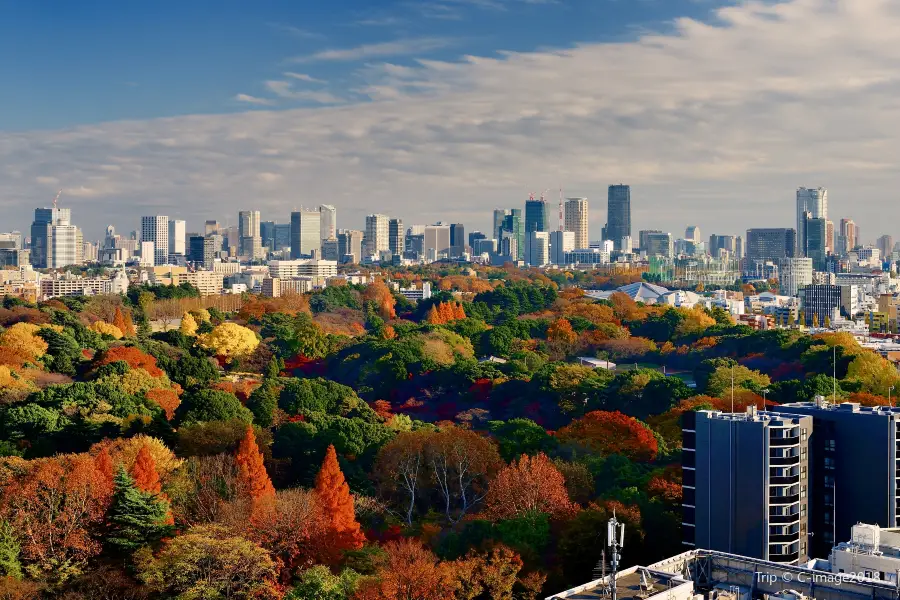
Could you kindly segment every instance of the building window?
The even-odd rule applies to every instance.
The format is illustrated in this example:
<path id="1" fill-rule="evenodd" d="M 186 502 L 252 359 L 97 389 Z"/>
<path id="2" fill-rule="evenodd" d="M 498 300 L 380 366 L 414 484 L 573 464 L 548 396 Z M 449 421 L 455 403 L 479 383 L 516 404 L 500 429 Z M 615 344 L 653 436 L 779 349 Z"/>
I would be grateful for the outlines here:
<path id="1" fill-rule="evenodd" d="M 834 451 L 835 449 L 835 440 L 833 439 L 827 439 L 826 441 L 825 439 L 824 449 L 828 451 Z"/>
<path id="2" fill-rule="evenodd" d="M 833 470 L 835 467 L 835 459 L 831 457 L 825 457 L 824 460 L 824 468 L 829 470 Z"/>
<path id="3" fill-rule="evenodd" d="M 806 428 L 802 428 L 801 431 L 801 441 L 804 441 L 804 443 L 807 439 L 807 430 Z"/>

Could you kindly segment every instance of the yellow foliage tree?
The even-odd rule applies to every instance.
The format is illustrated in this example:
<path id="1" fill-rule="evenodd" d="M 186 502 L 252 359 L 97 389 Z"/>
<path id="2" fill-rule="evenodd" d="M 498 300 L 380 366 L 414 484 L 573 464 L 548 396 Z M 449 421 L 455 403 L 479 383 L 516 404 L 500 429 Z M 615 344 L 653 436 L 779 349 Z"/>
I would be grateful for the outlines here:
<path id="1" fill-rule="evenodd" d="M 198 325 L 194 317 L 190 312 L 186 312 L 182 317 L 180 327 L 180 331 L 184 336 L 193 337 L 197 334 Z"/>
<path id="2" fill-rule="evenodd" d="M 219 355 L 231 358 L 243 356 L 251 353 L 260 344 L 255 332 L 247 328 L 234 323 L 226 322 L 217 326 L 208 334 L 202 336 L 202 342 L 205 347 L 212 349 Z"/>
<path id="3" fill-rule="evenodd" d="M 36 388 L 32 382 L 19 374 L 8 366 L 4 365 L 0 365 L 0 393 L 8 391 L 19 390 L 35 390 Z"/>
<path id="4" fill-rule="evenodd" d="M 891 362 L 871 351 L 863 351 L 855 357 L 848 367 L 847 379 L 859 381 L 863 387 L 863 391 L 884 396 L 888 396 L 888 390 L 893 386 L 895 392 L 900 393 L 900 374 Z"/>
<path id="5" fill-rule="evenodd" d="M 48 344 L 43 339 L 37 335 L 40 326 L 29 323 L 21 322 L 13 325 L 0 335 L 0 345 L 14 351 L 18 351 L 31 357 L 36 360 L 45 354 L 48 348 Z"/>
<path id="6" fill-rule="evenodd" d="M 200 308 L 195 310 L 190 311 L 191 315 L 194 317 L 197 322 L 202 323 L 211 322 L 211 316 L 207 309 L 203 308 Z"/>
<path id="7" fill-rule="evenodd" d="M 689 310 L 677 309 L 684 317 L 676 329 L 676 335 L 686 335 L 700 333 L 717 324 L 715 319 L 706 314 L 698 304 L 695 308 Z"/>
<path id="8" fill-rule="evenodd" d="M 102 335 L 107 335 L 117 340 L 121 339 L 124 335 L 120 328 L 110 323 L 100 320 L 92 324 L 90 328 L 94 331 Z"/>
<path id="9" fill-rule="evenodd" d="M 95 444 L 89 452 L 93 455 L 97 455 L 105 446 L 114 464 L 122 464 L 127 470 L 131 469 L 141 448 L 146 446 L 155 462 L 157 471 L 161 480 L 165 483 L 169 476 L 185 462 L 179 458 L 160 440 L 144 434 L 140 434 L 130 438 L 120 438 L 113 440 L 108 440 Z"/>

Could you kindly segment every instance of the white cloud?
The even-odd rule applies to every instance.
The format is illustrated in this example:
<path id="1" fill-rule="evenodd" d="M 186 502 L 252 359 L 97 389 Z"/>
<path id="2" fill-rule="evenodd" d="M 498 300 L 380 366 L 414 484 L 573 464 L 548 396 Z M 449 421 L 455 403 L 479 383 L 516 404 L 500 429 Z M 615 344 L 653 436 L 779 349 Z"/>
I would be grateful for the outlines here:
<path id="1" fill-rule="evenodd" d="M 370 59 L 381 57 L 420 54 L 447 47 L 451 41 L 441 38 L 416 38 L 412 39 L 405 39 L 362 45 L 350 48 L 322 50 L 309 55 L 293 58 L 294 62 L 303 63 L 321 61 L 350 61 Z"/>
<path id="2" fill-rule="evenodd" d="M 137 226 L 139 215 L 151 211 L 184 217 L 195 230 L 205 218 L 235 219 L 237 211 L 251 206 L 284 223 L 293 206 L 335 203 L 341 226 L 362 226 L 362 215 L 375 210 L 403 217 L 408 222 L 459 221 L 484 230 L 494 206 L 521 206 L 529 191 L 565 185 L 566 193 L 590 197 L 592 237 L 604 222 L 606 185 L 621 182 L 632 183 L 634 230 L 655 227 L 679 234 L 688 222 L 699 224 L 705 233 L 738 233 L 750 226 L 793 226 L 792 192 L 798 185 L 830 187 L 831 218 L 851 217 L 862 225 L 864 239 L 872 240 L 898 221 L 900 178 L 895 157 L 900 156 L 900 4 L 891 0 L 795 0 L 778 4 L 750 1 L 717 12 L 712 24 L 681 19 L 671 34 L 647 35 L 631 43 L 591 43 L 555 51 L 464 58 L 458 62 L 421 61 L 416 67 L 374 66 L 359 73 L 374 100 L 326 107 L 106 123 L 63 130 L 0 133 L 0 215 L 16 215 L 18 228 L 28 226 L 30 207 L 48 203 L 59 186 L 77 191 L 69 196 L 76 221 L 95 237 L 109 221 L 126 230 Z M 288 86 L 282 93 L 303 93 Z"/>
<path id="3" fill-rule="evenodd" d="M 270 100 L 265 98 L 257 97 L 241 93 L 236 95 L 235 95 L 234 99 L 237 101 L 250 104 L 270 106 L 275 103 Z"/>
<path id="4" fill-rule="evenodd" d="M 284 72 L 283 75 L 290 78 L 305 82 L 314 83 L 325 83 L 323 80 L 313 77 L 307 74 L 291 72 Z"/>

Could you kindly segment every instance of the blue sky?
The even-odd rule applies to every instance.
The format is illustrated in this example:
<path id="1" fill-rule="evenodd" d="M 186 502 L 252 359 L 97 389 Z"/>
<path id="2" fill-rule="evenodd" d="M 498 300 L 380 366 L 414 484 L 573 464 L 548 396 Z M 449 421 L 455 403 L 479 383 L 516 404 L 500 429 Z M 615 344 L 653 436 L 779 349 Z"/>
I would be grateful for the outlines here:
<path id="1" fill-rule="evenodd" d="M 900 74 L 900 3 L 889 0 L 439 0 L 380 2 L 353 0 L 205 0 L 148 2 L 0 0 L 0 230 L 28 227 L 33 207 L 47 203 L 59 188 L 89 240 L 110 223 L 123 230 L 135 229 L 142 213 L 184 218 L 194 230 L 208 217 L 234 223 L 238 209 L 259 208 L 265 218 L 285 222 L 292 207 L 335 203 L 340 227 L 361 227 L 365 213 L 384 212 L 414 223 L 460 221 L 472 229 L 489 227 L 491 208 L 521 205 L 531 190 L 555 189 L 590 198 L 592 240 L 605 222 L 605 186 L 620 182 L 633 184 L 634 229 L 660 228 L 678 235 L 692 222 L 708 233 L 739 233 L 751 226 L 793 226 L 792 197 L 797 186 L 828 186 L 832 220 L 850 216 L 862 225 L 864 239 L 873 239 L 896 220 L 900 143 Z"/>

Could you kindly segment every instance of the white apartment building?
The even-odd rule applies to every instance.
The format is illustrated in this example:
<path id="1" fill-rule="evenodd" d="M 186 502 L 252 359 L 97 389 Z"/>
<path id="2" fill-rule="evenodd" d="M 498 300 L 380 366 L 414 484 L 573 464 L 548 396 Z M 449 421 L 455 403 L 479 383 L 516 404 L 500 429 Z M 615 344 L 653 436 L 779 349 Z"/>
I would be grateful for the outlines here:
<path id="1" fill-rule="evenodd" d="M 800 289 L 813 283 L 813 262 L 812 258 L 782 258 L 779 263 L 779 285 L 781 294 L 788 296 L 797 296 Z"/>
<path id="2" fill-rule="evenodd" d="M 141 219 L 141 242 L 152 242 L 154 245 L 153 249 L 154 265 L 164 265 L 168 263 L 169 245 L 169 218 L 166 216 L 159 215 L 155 216 L 143 216 Z"/>
<path id="3" fill-rule="evenodd" d="M 279 261 L 268 261 L 269 273 L 272 278 L 287 279 L 291 279 L 297 277 L 302 277 L 325 278 L 337 276 L 337 262 L 314 259 L 299 259 L 301 260 Z"/>
<path id="4" fill-rule="evenodd" d="M 382 214 L 374 214 L 366 216 L 366 222 L 364 243 L 365 247 L 365 254 L 369 256 L 378 255 L 381 251 L 390 251 L 389 226 L 389 216 Z M 447 227 L 447 248 L 449 248 L 449 227 Z"/>
<path id="5" fill-rule="evenodd" d="M 574 248 L 587 248 L 589 244 L 588 229 L 588 202 L 587 198 L 582 198 L 568 198 L 565 203 L 564 208 L 564 225 L 565 231 L 574 232 Z"/>

